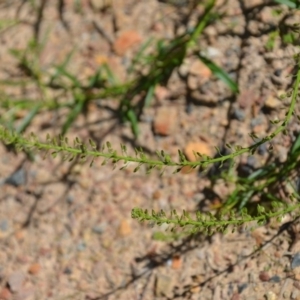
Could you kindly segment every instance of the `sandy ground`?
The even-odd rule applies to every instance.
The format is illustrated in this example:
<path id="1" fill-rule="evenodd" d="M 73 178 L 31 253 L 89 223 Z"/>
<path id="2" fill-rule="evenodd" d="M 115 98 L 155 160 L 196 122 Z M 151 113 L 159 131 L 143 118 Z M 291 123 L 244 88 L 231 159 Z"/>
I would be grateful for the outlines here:
<path id="1" fill-rule="evenodd" d="M 198 209 L 211 210 L 224 201 L 233 187 L 222 179 L 212 183 L 210 179 L 196 172 L 172 175 L 168 172 L 161 178 L 156 171 L 146 176 L 144 168 L 133 174 L 134 165 L 123 171 L 113 170 L 112 164 L 102 165 L 102 160 L 96 159 L 91 169 L 88 163 L 62 162 L 60 157 L 43 159 L 43 153 L 34 153 L 33 161 L 1 144 L 0 149 L 0 276 L 0 299 L 94 299 L 233 299 L 300 299 L 300 272 L 290 267 L 298 256 L 298 245 L 291 246 L 291 235 L 286 230 L 278 234 L 279 226 L 290 220 L 289 215 L 279 224 L 268 224 L 251 231 L 243 227 L 230 234 L 216 234 L 210 237 L 198 235 L 171 242 L 156 241 L 157 232 L 164 232 L 167 228 L 141 224 L 131 218 L 131 208 L 138 207 L 158 210 L 185 209 L 192 213 Z M 299 13 L 289 13 L 285 7 L 262 4 L 266 1 L 217 1 L 218 19 L 207 27 L 199 43 L 206 55 L 230 74 L 239 84 L 240 94 L 234 98 L 228 87 L 211 73 L 192 53 L 187 55 L 183 65 L 173 73 L 167 85 L 157 87 L 154 101 L 142 112 L 139 137 L 135 140 L 129 125 L 120 123 L 115 111 L 119 103 L 114 99 L 97 99 L 89 103 L 86 114 L 80 115 L 67 133 L 70 140 L 77 136 L 86 141 L 90 137 L 100 146 L 108 140 L 116 150 L 122 142 L 129 149 L 142 146 L 151 157 L 160 148 L 176 157 L 177 149 L 183 149 L 187 154 L 194 150 L 213 156 L 217 154 L 214 146 L 223 147 L 225 142 L 247 146 L 253 142 L 247 133 L 253 132 L 262 137 L 271 131 L 270 119 L 283 118 L 285 113 L 278 95 L 290 88 L 293 65 L 292 55 L 300 51 L 296 46 L 284 45 L 276 37 L 270 50 L 270 37 L 279 24 L 292 24 L 299 17 Z M 169 39 L 194 26 L 204 8 L 187 1 L 174 1 L 177 5 L 150 0 L 146 1 L 46 1 L 42 11 L 42 1 L 0 1 L 0 47 L 0 80 L 1 101 L 20 99 L 70 101 L 71 94 L 47 88 L 47 98 L 36 85 L 26 81 L 26 75 L 11 50 L 27 50 L 34 36 L 45 45 L 38 55 L 40 74 L 54 74 L 54 67 L 64 62 L 67 55 L 74 52 L 67 70 L 84 83 L 105 61 L 121 83 L 131 78 L 127 71 L 138 50 L 150 38 L 154 38 L 149 50 L 153 50 L 158 39 Z M 43 140 L 48 132 L 53 136 L 58 135 L 68 112 L 67 108 L 58 110 L 43 110 L 33 119 L 25 134 L 33 132 Z M 299 125 L 294 121 L 290 126 L 291 135 L 273 140 L 273 159 L 284 162 L 291 144 L 299 132 Z M 270 154 L 263 146 L 258 153 L 249 160 L 247 156 L 237 159 L 239 165 L 257 168 L 265 164 Z M 29 111 L 25 108 L 16 111 L 1 106 L 0 111 L 3 120 L 16 112 L 15 126 L 20 124 Z M 8 85 L 9 80 L 25 80 L 23 85 Z M 276 15 L 279 8 L 284 11 Z"/>

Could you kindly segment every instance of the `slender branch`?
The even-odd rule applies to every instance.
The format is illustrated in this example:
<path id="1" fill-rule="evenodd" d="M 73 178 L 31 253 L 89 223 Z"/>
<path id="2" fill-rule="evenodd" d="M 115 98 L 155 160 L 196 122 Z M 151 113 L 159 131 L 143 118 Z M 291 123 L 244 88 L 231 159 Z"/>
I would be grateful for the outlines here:
<path id="1" fill-rule="evenodd" d="M 210 164 L 221 162 L 234 158 L 248 152 L 252 153 L 261 145 L 272 140 L 276 136 L 286 128 L 292 117 L 297 99 L 300 82 L 300 70 L 298 70 L 291 98 L 291 102 L 287 113 L 281 125 L 269 135 L 249 147 L 241 148 L 233 153 L 215 158 L 212 158 L 205 156 L 200 160 L 193 162 L 187 160 L 184 155 L 180 152 L 178 162 L 171 160 L 169 155 L 160 152 L 158 160 L 148 158 L 143 152 L 142 150 L 137 150 L 137 157 L 119 154 L 109 146 L 106 151 L 97 151 L 94 146 L 93 149 L 88 149 L 85 145 L 83 153 L 83 143 L 78 140 L 73 147 L 65 143 L 65 138 L 61 138 L 60 143 L 58 143 L 53 139 L 47 138 L 48 142 L 43 142 L 33 135 L 30 139 L 9 131 L 3 127 L 0 127 L 0 140 L 2 140 L 8 144 L 14 144 L 21 149 L 34 148 L 45 151 L 53 151 L 57 153 L 66 153 L 75 156 L 83 155 L 94 158 L 101 157 L 105 159 L 110 159 L 114 161 L 134 162 L 140 165 L 145 164 L 151 167 L 162 167 L 164 166 L 182 168 L 180 167 L 189 166 L 193 168 L 200 166 L 206 167 Z"/>

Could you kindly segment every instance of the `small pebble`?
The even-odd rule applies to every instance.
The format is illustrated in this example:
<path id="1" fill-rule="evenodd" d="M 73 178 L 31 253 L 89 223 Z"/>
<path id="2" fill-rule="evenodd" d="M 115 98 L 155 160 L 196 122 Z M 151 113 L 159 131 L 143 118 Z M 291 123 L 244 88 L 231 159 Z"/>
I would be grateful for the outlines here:
<path id="1" fill-rule="evenodd" d="M 299 294 L 300 293 L 296 290 L 294 290 L 294 292 L 293 290 L 290 298 L 293 299 L 297 299 L 297 298 Z"/>
<path id="2" fill-rule="evenodd" d="M 248 177 L 249 175 L 253 173 L 253 168 L 250 166 L 246 164 L 239 164 L 238 167 L 238 175 L 241 177 Z"/>
<path id="3" fill-rule="evenodd" d="M 0 291 L 0 299 L 3 300 L 7 300 L 11 299 L 12 294 L 11 293 L 9 289 L 5 287 Z"/>
<path id="4" fill-rule="evenodd" d="M 268 152 L 267 145 L 265 142 L 264 144 L 262 144 L 258 147 L 257 152 L 259 155 L 263 156 Z"/>
<path id="5" fill-rule="evenodd" d="M 68 275 L 72 274 L 72 270 L 68 267 L 66 267 L 63 272 L 64 274 Z"/>
<path id="6" fill-rule="evenodd" d="M 238 293 L 241 294 L 248 286 L 248 284 L 247 283 L 243 283 L 243 284 L 238 285 Z"/>
<path id="7" fill-rule="evenodd" d="M 22 168 L 12 174 L 12 175 L 7 178 L 6 177 L 5 183 L 16 187 L 20 186 L 25 184 L 26 178 L 25 170 Z"/>
<path id="8" fill-rule="evenodd" d="M 36 275 L 40 272 L 41 268 L 41 265 L 38 263 L 34 263 L 29 267 L 28 272 L 28 273 L 32 275 Z"/>
<path id="9" fill-rule="evenodd" d="M 264 104 L 265 107 L 269 109 L 275 109 L 279 107 L 280 105 L 281 107 L 282 102 L 276 98 L 270 95 L 266 100 Z"/>
<path id="10" fill-rule="evenodd" d="M 232 117 L 233 119 L 237 119 L 239 121 L 244 121 L 245 119 L 245 112 L 242 110 L 238 108 L 236 108 L 233 110 Z"/>
<path id="11" fill-rule="evenodd" d="M 290 296 L 290 292 L 286 291 L 284 291 L 283 296 L 284 299 L 288 299 Z"/>
<path id="12" fill-rule="evenodd" d="M 161 274 L 158 273 L 156 276 L 155 281 L 155 294 L 157 297 L 168 296 L 172 291 L 172 278 L 168 276 Z"/>
<path id="13" fill-rule="evenodd" d="M 212 59 L 213 58 L 220 56 L 221 52 L 220 50 L 214 47 L 207 47 L 205 51 L 201 51 L 201 55 L 204 56 L 205 56 Z"/>
<path id="14" fill-rule="evenodd" d="M 119 226 L 118 231 L 119 236 L 124 237 L 130 235 L 132 231 L 131 226 L 127 219 L 125 219 L 121 221 Z"/>
<path id="15" fill-rule="evenodd" d="M 230 78 L 234 81 L 238 80 L 237 79 L 237 72 L 229 72 L 228 74 Z"/>
<path id="16" fill-rule="evenodd" d="M 0 230 L 4 232 L 5 232 L 7 231 L 9 227 L 9 223 L 8 220 L 4 219 L 5 220 L 1 220 L 0 223 Z"/>
<path id="17" fill-rule="evenodd" d="M 257 163 L 256 158 L 255 156 L 249 156 L 247 159 L 247 165 L 250 167 L 255 167 L 256 163 Z"/>
<path id="18" fill-rule="evenodd" d="M 275 275 L 270 278 L 270 282 L 279 283 L 281 280 L 280 276 L 276 275 Z"/>
<path id="19" fill-rule="evenodd" d="M 70 204 L 74 203 L 74 196 L 70 195 L 68 195 L 66 199 L 67 203 Z"/>
<path id="20" fill-rule="evenodd" d="M 193 105 L 192 103 L 188 103 L 186 106 L 186 110 L 185 108 L 186 113 L 190 115 L 193 111 L 194 106 Z"/>
<path id="21" fill-rule="evenodd" d="M 276 300 L 277 299 L 276 294 L 272 291 L 268 291 L 265 296 L 266 298 L 266 300 Z"/>
<path id="22" fill-rule="evenodd" d="M 300 282 L 298 281 L 294 281 L 293 286 L 299 290 L 300 290 Z"/>
<path id="23" fill-rule="evenodd" d="M 22 287 L 25 280 L 25 276 L 23 272 L 19 271 L 15 271 L 9 276 L 8 281 L 8 285 L 11 291 L 14 292 L 18 292 Z"/>
<path id="24" fill-rule="evenodd" d="M 86 249 L 86 245 L 85 242 L 82 241 L 78 243 L 77 246 L 77 250 L 80 251 L 80 252 L 85 250 Z"/>
<path id="25" fill-rule="evenodd" d="M 278 77 L 282 76 L 281 75 L 282 71 L 281 69 L 277 69 L 276 71 L 275 69 L 274 75 Z"/>
<path id="26" fill-rule="evenodd" d="M 97 234 L 102 234 L 106 229 L 106 224 L 107 223 L 103 222 L 99 224 L 94 226 L 92 229 L 93 232 Z"/>
<path id="27" fill-rule="evenodd" d="M 260 280 L 264 282 L 266 282 L 270 280 L 270 276 L 269 275 L 266 271 L 262 271 L 261 273 L 260 271 L 259 278 Z"/>
<path id="28" fill-rule="evenodd" d="M 294 269 L 295 269 L 295 268 L 300 266 L 300 252 L 297 252 L 294 256 L 291 263 L 291 268 Z"/>
<path id="29" fill-rule="evenodd" d="M 250 125 L 252 129 L 253 128 L 259 125 L 263 124 L 263 120 L 261 116 L 257 116 L 259 117 L 254 118 L 250 121 Z"/>

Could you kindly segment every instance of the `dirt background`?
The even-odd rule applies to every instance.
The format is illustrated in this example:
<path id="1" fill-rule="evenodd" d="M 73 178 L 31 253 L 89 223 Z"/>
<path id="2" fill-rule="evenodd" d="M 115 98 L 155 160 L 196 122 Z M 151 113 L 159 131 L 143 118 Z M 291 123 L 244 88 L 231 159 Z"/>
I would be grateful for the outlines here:
<path id="1" fill-rule="evenodd" d="M 212 210 L 225 200 L 232 189 L 231 185 L 219 179 L 212 185 L 211 180 L 197 172 L 173 174 L 167 173 L 161 178 L 156 171 L 146 176 L 143 168 L 135 174 L 131 165 L 124 171 L 113 170 L 112 165 L 101 166 L 102 160 L 97 159 L 91 169 L 87 164 L 61 162 L 60 158 L 44 160 L 41 154 L 35 154 L 35 162 L 30 162 L 23 153 L 17 154 L 0 144 L 0 286 L 0 299 L 110 299 L 233 299 L 300 299 L 300 268 L 291 268 L 291 262 L 296 263 L 299 248 L 286 231 L 277 235 L 279 227 L 291 219 L 287 215 L 280 224 L 269 224 L 252 232 L 242 227 L 234 233 L 209 237 L 198 235 L 171 242 L 156 241 L 153 237 L 157 231 L 164 231 L 167 227 L 157 228 L 131 219 L 131 209 L 135 207 L 195 212 L 200 206 L 204 211 Z M 149 107 L 145 108 L 139 124 L 141 133 L 136 141 L 129 125 L 121 123 L 115 113 L 119 103 L 113 99 L 100 99 L 90 102 L 87 115 L 80 115 L 67 134 L 70 140 L 77 136 L 84 140 L 91 137 L 99 146 L 108 141 L 118 150 L 120 143 L 126 144 L 129 150 L 141 145 L 150 156 L 162 148 L 176 158 L 177 149 L 183 149 L 189 158 L 193 160 L 192 149 L 213 156 L 217 154 L 214 146 L 223 147 L 225 142 L 247 146 L 254 143 L 247 133 L 254 132 L 261 138 L 273 130 L 268 120 L 285 117 L 286 107 L 278 96 L 291 87 L 294 64 L 292 57 L 299 49 L 276 38 L 272 50 L 265 49 L 271 34 L 280 24 L 292 24 L 300 19 L 299 12 L 289 12 L 286 7 L 258 0 L 238 1 L 224 1 L 219 0 L 215 9 L 223 16 L 206 28 L 199 44 L 206 55 L 230 74 L 239 84 L 240 94 L 235 98 L 226 85 L 218 79 L 194 56 L 188 54 L 182 66 L 173 73 L 167 85 L 157 87 L 154 99 Z M 194 26 L 204 9 L 190 1 L 170 1 L 165 3 L 154 0 L 140 1 L 129 0 L 119 1 L 54 1 L 45 1 L 42 15 L 36 12 L 43 2 L 35 1 L 0 1 L 0 20 L 16 20 L 20 22 L 0 30 L 0 72 L 2 100 L 19 98 L 40 99 L 40 94 L 35 85 L 9 86 L 5 80 L 27 78 L 15 57 L 10 54 L 9 49 L 25 49 L 33 37 L 47 41 L 39 59 L 41 69 L 52 72 L 53 66 L 63 62 L 70 51 L 75 51 L 67 69 L 84 83 L 102 63 L 107 63 L 120 82 L 128 80 L 127 68 L 141 46 L 150 38 L 168 40 Z M 59 132 L 67 112 L 63 109 L 57 111 L 44 111 L 34 118 L 26 133 L 33 132 L 43 140 L 48 132 L 55 137 Z M 299 123 L 293 122 L 289 128 L 291 134 L 273 141 L 273 157 L 285 162 L 291 144 L 299 132 Z M 267 146 L 262 146 L 257 156 L 239 158 L 238 164 L 252 170 L 263 165 L 270 156 Z M 18 112 L 20 121 L 26 114 L 25 110 Z M 12 111 L 1 108 L 2 117 Z M 56 92 L 49 90 L 49 97 L 57 96 Z M 280 15 L 273 14 L 276 9 L 283 9 Z M 69 96 L 63 95 L 62 102 Z"/>

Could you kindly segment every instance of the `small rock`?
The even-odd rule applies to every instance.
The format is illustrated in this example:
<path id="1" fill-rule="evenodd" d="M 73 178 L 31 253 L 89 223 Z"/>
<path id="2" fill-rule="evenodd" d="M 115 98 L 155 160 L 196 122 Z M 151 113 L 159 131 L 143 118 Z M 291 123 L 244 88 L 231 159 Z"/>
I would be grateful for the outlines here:
<path id="1" fill-rule="evenodd" d="M 257 97 L 255 93 L 251 90 L 242 90 L 240 94 L 239 94 L 237 98 L 237 102 L 240 108 L 242 109 L 246 109 L 252 106 L 253 105 Z"/>
<path id="2" fill-rule="evenodd" d="M 177 109 L 174 107 L 162 107 L 158 109 L 157 114 L 154 120 L 154 126 L 153 124 L 155 134 L 161 135 L 163 136 L 167 136 L 169 135 L 174 131 L 177 119 Z"/>
<path id="3" fill-rule="evenodd" d="M 7 288 L 3 288 L 0 292 L 0 300 L 6 300 L 10 299 L 12 295 L 9 289 Z"/>
<path id="4" fill-rule="evenodd" d="M 155 284 L 155 295 L 158 297 L 167 296 L 171 294 L 172 290 L 172 278 L 168 276 L 162 274 L 158 274 L 156 275 Z"/>
<path id="5" fill-rule="evenodd" d="M 120 35 L 115 41 L 113 46 L 114 50 L 119 56 L 123 56 L 129 49 L 138 44 L 142 41 L 142 38 L 137 31 L 131 30 L 127 31 L 125 31 L 122 33 Z"/>
<path id="6" fill-rule="evenodd" d="M 218 104 L 219 100 L 218 96 L 217 94 L 212 92 L 213 91 L 202 91 L 207 88 L 205 88 L 205 84 L 201 86 L 200 89 L 193 90 L 191 93 L 191 97 L 194 101 L 199 102 L 203 104 L 209 105 L 213 105 L 211 106 Z"/>
<path id="7" fill-rule="evenodd" d="M 271 109 L 275 109 L 279 107 L 282 103 L 281 101 L 274 97 L 270 95 L 267 99 L 264 104 L 266 108 Z"/>
<path id="8" fill-rule="evenodd" d="M 199 60 L 195 60 L 191 65 L 189 72 L 192 75 L 199 77 L 203 79 L 203 78 L 208 79 L 211 77 L 212 73 L 210 69 L 201 61 Z"/>
<path id="9" fill-rule="evenodd" d="M 270 282 L 278 283 L 282 280 L 281 279 L 278 275 L 275 275 L 270 278 Z"/>
<path id="10" fill-rule="evenodd" d="M 191 288 L 190 291 L 192 294 L 199 294 L 201 290 L 201 287 L 199 286 L 195 286 Z"/>
<path id="11" fill-rule="evenodd" d="M 198 89 L 199 83 L 199 82 L 197 77 L 193 75 L 189 75 L 187 81 L 188 88 L 191 90 L 195 90 Z"/>
<path id="12" fill-rule="evenodd" d="M 191 142 L 187 144 L 184 150 L 184 152 L 189 161 L 195 161 L 201 159 L 195 157 L 194 153 L 198 152 L 201 154 L 207 155 L 208 156 L 212 156 L 212 152 L 210 147 L 208 144 L 208 143 L 201 141 L 197 142 Z"/>
<path id="13" fill-rule="evenodd" d="M 293 269 L 293 271 L 294 279 L 300 281 L 300 267 L 297 267 Z"/>
<path id="14" fill-rule="evenodd" d="M 90 2 L 93 8 L 97 10 L 102 10 L 107 9 L 110 5 L 111 7 L 112 1 L 95 0 L 90 0 Z"/>
<path id="15" fill-rule="evenodd" d="M 0 223 L 0 230 L 4 232 L 6 232 L 9 228 L 9 223 L 7 219 L 3 219 L 5 220 L 1 220 Z"/>
<path id="16" fill-rule="evenodd" d="M 270 276 L 269 275 L 266 271 L 262 271 L 261 273 L 260 271 L 259 278 L 260 280 L 264 282 L 266 282 L 270 280 Z"/>
<path id="17" fill-rule="evenodd" d="M 282 71 L 281 69 L 277 69 L 274 71 L 274 75 L 278 77 L 282 76 L 281 75 Z"/>
<path id="18" fill-rule="evenodd" d="M 292 300 L 297 299 L 298 299 L 299 292 L 297 290 L 293 290 L 295 291 L 292 291 L 292 293 L 290 297 L 290 299 L 294 299 Z"/>
<path id="19" fill-rule="evenodd" d="M 34 294 L 34 289 L 32 288 L 23 288 L 15 295 L 14 300 L 23 300 L 27 299 L 27 298 L 31 300 Z"/>
<path id="20" fill-rule="evenodd" d="M 276 294 L 272 291 L 268 291 L 265 295 L 266 300 L 276 300 L 277 299 Z"/>
<path id="21" fill-rule="evenodd" d="M 96 64 L 102 66 L 100 65 L 108 64 L 108 57 L 104 55 L 100 54 L 96 55 L 94 58 L 94 62 L 95 60 Z"/>
<path id="22" fill-rule="evenodd" d="M 194 109 L 194 105 L 191 103 L 187 103 L 185 111 L 186 111 L 186 113 L 190 115 L 193 111 Z"/>
<path id="23" fill-rule="evenodd" d="M 129 236 L 127 235 L 131 234 L 132 230 L 130 225 L 128 221 L 128 220 L 124 219 L 126 220 L 122 220 L 119 227 L 118 232 L 118 234 L 122 237 Z"/>
<path id="24" fill-rule="evenodd" d="M 290 298 L 290 292 L 288 291 L 284 291 L 283 296 L 284 299 L 286 299 Z"/>
<path id="25" fill-rule="evenodd" d="M 300 266 L 300 252 L 296 252 L 294 256 L 291 263 L 291 268 L 294 269 Z"/>
<path id="26" fill-rule="evenodd" d="M 22 287 L 25 280 L 25 276 L 23 272 L 19 271 L 15 271 L 9 276 L 8 281 L 8 285 L 10 289 L 11 292 L 15 293 L 19 291 Z"/>
<path id="27" fill-rule="evenodd" d="M 172 268 L 175 269 L 180 269 L 182 266 L 182 260 L 180 256 L 178 255 L 177 255 L 173 257 L 172 260 Z"/>
<path id="28" fill-rule="evenodd" d="M 25 234 L 24 230 L 20 230 L 22 229 L 18 230 L 14 233 L 15 238 L 19 241 L 20 241 L 24 240 Z"/>
<path id="29" fill-rule="evenodd" d="M 241 299 L 239 294 L 235 292 L 232 296 L 231 299 L 232 300 L 240 300 Z"/>
<path id="30" fill-rule="evenodd" d="M 70 275 L 72 274 L 72 269 L 70 267 L 66 267 L 63 271 L 63 274 Z"/>
<path id="31" fill-rule="evenodd" d="M 185 78 L 185 76 L 186 78 L 189 72 L 190 66 L 190 65 L 189 61 L 186 59 L 185 58 L 183 62 L 180 66 L 178 71 L 180 75 L 181 76 Z"/>
<path id="32" fill-rule="evenodd" d="M 264 230 L 260 227 L 257 228 L 251 232 L 251 237 L 255 239 L 255 242 L 257 246 L 261 246 L 265 241 Z M 261 276 L 260 274 L 259 276 Z"/>
<path id="33" fill-rule="evenodd" d="M 258 148 L 258 151 L 257 151 L 259 155 L 264 156 L 266 154 L 267 154 L 268 151 L 266 143 L 263 143 L 265 144 L 261 144 Z"/>
<path id="34" fill-rule="evenodd" d="M 300 290 L 300 282 L 296 281 L 294 281 L 293 284 L 293 286 L 299 290 Z"/>
<path id="35" fill-rule="evenodd" d="M 92 231 L 97 234 L 101 234 L 106 230 L 107 224 L 106 222 L 101 222 L 100 224 L 96 225 L 92 228 Z"/>
<path id="36" fill-rule="evenodd" d="M 157 200 L 161 198 L 162 196 L 162 194 L 160 190 L 157 190 L 153 192 L 152 197 L 153 200 Z"/>
<path id="37" fill-rule="evenodd" d="M 66 198 L 66 202 L 69 204 L 73 204 L 75 200 L 75 197 L 72 195 L 68 195 Z"/>
<path id="38" fill-rule="evenodd" d="M 77 251 L 81 252 L 85 250 L 86 248 L 87 247 L 85 242 L 84 241 L 80 241 L 77 245 Z"/>
<path id="39" fill-rule="evenodd" d="M 40 271 L 41 269 L 41 265 L 38 263 L 33 263 L 29 268 L 28 270 L 29 274 L 33 275 L 37 275 Z"/>
<path id="40" fill-rule="evenodd" d="M 208 144 L 204 142 L 200 141 L 201 142 L 191 142 L 187 144 L 184 150 L 184 152 L 189 161 L 193 161 L 200 160 L 200 157 L 195 157 L 194 152 L 199 152 L 200 154 L 204 154 L 210 156 L 212 155 L 211 150 Z M 187 174 L 191 173 L 195 171 L 196 170 L 189 166 L 185 166 L 181 169 L 181 173 L 183 174 Z"/>
<path id="41" fill-rule="evenodd" d="M 264 122 L 263 118 L 261 116 L 257 116 L 257 117 L 251 119 L 250 124 L 250 125 L 252 129 L 256 126 L 263 124 Z"/>
<path id="42" fill-rule="evenodd" d="M 221 300 L 222 298 L 222 290 L 220 285 L 218 285 L 214 288 L 213 295 L 212 299 L 215 300 Z"/>
<path id="43" fill-rule="evenodd" d="M 194 60 L 191 64 L 187 81 L 187 86 L 188 84 L 189 89 L 194 90 L 198 89 L 198 88 L 203 86 L 204 83 L 208 81 L 212 74 L 211 70 L 203 63 L 199 60 Z"/>
<path id="44" fill-rule="evenodd" d="M 287 147 L 280 145 L 276 145 L 276 148 L 279 161 L 282 163 L 286 161 L 289 153 L 288 154 L 289 149 L 288 151 Z"/>
<path id="45" fill-rule="evenodd" d="M 103 263 L 104 262 L 98 261 L 100 262 L 97 262 L 93 265 L 92 270 L 93 277 L 94 275 L 96 278 L 100 278 L 103 273 L 105 269 Z"/>
<path id="46" fill-rule="evenodd" d="M 159 102 L 160 101 L 167 99 L 170 95 L 170 91 L 165 87 L 158 85 L 155 88 L 155 93 L 154 91 L 155 96 Z"/>
<path id="47" fill-rule="evenodd" d="M 232 116 L 233 118 L 238 120 L 239 121 L 244 121 L 245 119 L 245 117 L 246 115 L 244 110 L 237 108 L 235 108 L 232 113 Z"/>
<path id="48" fill-rule="evenodd" d="M 205 50 L 201 51 L 201 55 L 204 56 L 205 56 L 211 59 L 216 58 L 214 57 L 219 57 L 221 55 L 221 51 L 217 48 L 213 47 L 207 47 Z"/>
<path id="49" fill-rule="evenodd" d="M 241 294 L 246 288 L 247 290 L 248 284 L 247 283 L 243 283 L 239 285 L 238 286 L 238 293 Z"/>
<path id="50" fill-rule="evenodd" d="M 272 8 L 270 7 L 264 7 L 260 12 L 260 17 L 261 21 L 265 24 L 271 24 L 273 25 L 275 20 L 277 19 L 275 17 L 274 19 L 274 14 Z"/>
<path id="51" fill-rule="evenodd" d="M 15 172 L 10 176 L 7 179 L 6 177 L 5 183 L 16 187 L 20 186 L 25 184 L 26 180 L 26 174 L 24 169 L 22 168 Z"/>

